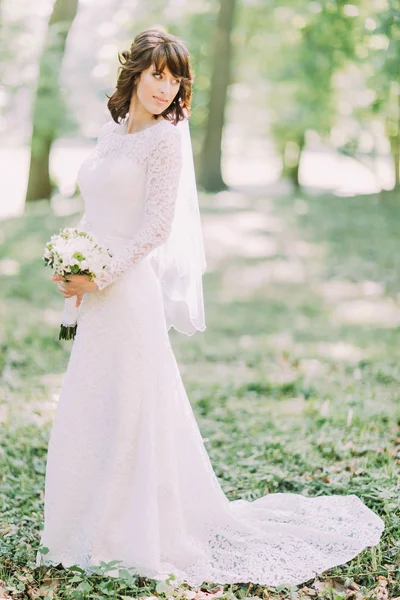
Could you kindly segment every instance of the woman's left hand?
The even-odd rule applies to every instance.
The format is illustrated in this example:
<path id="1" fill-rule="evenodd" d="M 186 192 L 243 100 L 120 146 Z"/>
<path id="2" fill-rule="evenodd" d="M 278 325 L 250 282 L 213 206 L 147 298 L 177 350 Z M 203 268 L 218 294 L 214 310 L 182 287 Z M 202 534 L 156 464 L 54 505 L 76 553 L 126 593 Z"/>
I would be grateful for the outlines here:
<path id="1" fill-rule="evenodd" d="M 93 292 L 98 290 L 97 284 L 93 281 L 91 281 L 89 275 L 74 275 L 72 274 L 65 277 L 68 281 L 63 281 L 63 277 L 59 275 L 53 275 L 52 280 L 56 282 L 61 292 L 65 298 L 68 298 L 77 295 L 89 292 Z"/>

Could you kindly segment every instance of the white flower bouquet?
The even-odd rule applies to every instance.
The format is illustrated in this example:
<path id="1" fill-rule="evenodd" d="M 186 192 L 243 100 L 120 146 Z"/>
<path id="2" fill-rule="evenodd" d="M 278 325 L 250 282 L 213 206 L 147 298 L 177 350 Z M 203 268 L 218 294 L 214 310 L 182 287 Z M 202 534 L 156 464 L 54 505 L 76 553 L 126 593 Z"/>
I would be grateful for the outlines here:
<path id="1" fill-rule="evenodd" d="M 61 275 L 65 282 L 68 275 L 89 275 L 91 280 L 100 275 L 112 255 L 107 249 L 99 244 L 93 235 L 75 228 L 62 228 L 59 234 L 53 235 L 45 247 L 43 258 L 45 265 L 51 267 L 54 275 Z M 76 305 L 76 296 L 65 299 L 63 316 L 58 339 L 70 340 L 76 338 L 78 309 Z"/>

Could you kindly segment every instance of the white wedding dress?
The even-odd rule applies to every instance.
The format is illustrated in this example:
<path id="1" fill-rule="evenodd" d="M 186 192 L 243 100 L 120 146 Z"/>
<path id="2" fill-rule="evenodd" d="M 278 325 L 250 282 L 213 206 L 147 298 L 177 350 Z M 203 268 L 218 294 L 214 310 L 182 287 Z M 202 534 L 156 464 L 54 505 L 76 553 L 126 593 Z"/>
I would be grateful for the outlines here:
<path id="1" fill-rule="evenodd" d="M 78 327 L 65 376 L 49 441 L 46 471 L 44 525 L 40 543 L 49 549 L 48 554 L 37 554 L 37 564 L 79 566 L 88 571 L 102 562 L 121 561 L 109 575 L 118 576 L 118 567 L 134 568 L 139 575 L 164 580 L 170 573 L 196 587 L 205 581 L 217 583 L 251 582 L 269 585 L 300 584 L 331 567 L 346 563 L 367 547 L 378 544 L 385 523 L 355 495 L 310 497 L 289 493 L 272 493 L 251 502 L 242 500 L 228 501 L 214 473 L 182 381 L 170 342 L 164 314 L 161 286 L 151 264 L 148 254 L 168 236 L 180 164 L 178 128 L 164 120 L 138 132 L 128 135 L 126 120 L 118 125 L 111 120 L 101 128 L 97 146 L 80 168 L 78 182 L 85 205 L 85 216 L 79 227 L 94 234 L 117 255 L 99 285 L 100 291 L 85 294 L 78 314 Z"/>

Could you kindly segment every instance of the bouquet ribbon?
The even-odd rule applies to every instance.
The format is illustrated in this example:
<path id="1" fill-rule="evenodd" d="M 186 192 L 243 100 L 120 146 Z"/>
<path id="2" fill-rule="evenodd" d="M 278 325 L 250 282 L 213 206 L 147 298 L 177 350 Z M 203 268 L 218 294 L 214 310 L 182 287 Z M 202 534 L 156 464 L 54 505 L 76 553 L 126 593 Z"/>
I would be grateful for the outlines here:
<path id="1" fill-rule="evenodd" d="M 63 339 L 68 340 L 74 339 L 77 331 L 77 321 L 80 307 L 77 307 L 76 304 L 77 296 L 73 296 L 68 298 L 65 298 L 62 319 L 62 322 L 60 328 L 59 336 L 59 340 Z"/>

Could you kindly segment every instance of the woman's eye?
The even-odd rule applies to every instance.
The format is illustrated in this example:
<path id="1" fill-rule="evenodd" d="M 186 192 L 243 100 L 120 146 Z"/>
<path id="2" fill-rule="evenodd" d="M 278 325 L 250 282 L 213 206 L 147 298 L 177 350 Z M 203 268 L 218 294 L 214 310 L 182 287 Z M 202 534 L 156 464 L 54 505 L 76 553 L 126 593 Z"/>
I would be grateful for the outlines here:
<path id="1" fill-rule="evenodd" d="M 162 75 L 161 73 L 153 73 L 154 78 L 155 77 L 160 77 L 161 79 Z M 174 80 L 175 84 L 180 84 L 181 82 L 181 80 L 180 79 L 176 79 Z"/>

